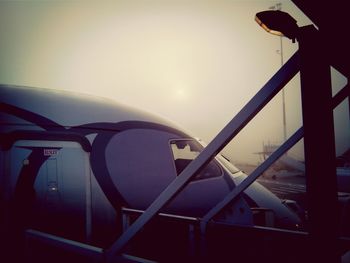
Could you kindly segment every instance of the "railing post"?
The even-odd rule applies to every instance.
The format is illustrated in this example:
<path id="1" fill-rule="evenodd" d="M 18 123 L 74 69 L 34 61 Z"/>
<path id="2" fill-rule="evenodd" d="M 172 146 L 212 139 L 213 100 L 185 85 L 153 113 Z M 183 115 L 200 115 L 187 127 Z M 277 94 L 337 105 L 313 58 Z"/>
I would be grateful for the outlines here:
<path id="1" fill-rule="evenodd" d="M 124 209 L 121 209 L 122 217 L 122 232 L 125 232 L 126 230 L 130 225 L 130 217 L 127 213 L 122 210 Z"/>
<path id="2" fill-rule="evenodd" d="M 319 33 L 314 26 L 306 26 L 300 28 L 300 34 L 298 38 L 300 57 L 300 70 L 301 85 L 304 138 L 305 164 L 308 214 L 308 228 L 310 240 L 310 249 L 309 260 L 313 259 L 320 258 L 325 262 L 340 262 L 340 257 L 337 251 L 338 224 L 337 191 L 337 186 L 335 160 L 334 125 L 333 119 L 330 65 L 325 48 Z"/>

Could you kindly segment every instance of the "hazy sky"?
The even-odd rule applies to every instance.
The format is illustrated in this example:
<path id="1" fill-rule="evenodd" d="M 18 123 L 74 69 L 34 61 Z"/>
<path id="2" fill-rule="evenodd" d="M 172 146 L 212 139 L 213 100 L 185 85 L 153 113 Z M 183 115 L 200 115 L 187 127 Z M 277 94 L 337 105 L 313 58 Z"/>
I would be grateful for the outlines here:
<path id="1" fill-rule="evenodd" d="M 0 83 L 79 91 L 107 97 L 156 113 L 174 121 L 196 136 L 208 141 L 235 115 L 281 66 L 279 38 L 263 31 L 253 19 L 256 13 L 275 5 L 278 1 L 197 1 L 193 0 L 183 1 L 126 1 L 0 1 Z M 255 163 L 260 158 L 255 152 L 261 151 L 263 143 L 280 143 L 283 137 L 281 96 L 279 94 L 274 100 L 225 150 L 234 161 Z M 286 87 L 287 130 L 289 135 L 301 126 L 299 76 Z M 349 118 L 345 103 L 336 112 L 337 151 L 341 153 L 350 146 Z M 283 10 L 289 12 L 302 26 L 312 23 L 289 1 L 281 1 Z M 283 38 L 283 56 L 285 61 L 298 49 L 297 43 L 292 44 L 289 40 Z M 335 90 L 347 83 L 345 78 L 333 70 Z M 291 153 L 302 159 L 302 144 Z"/>

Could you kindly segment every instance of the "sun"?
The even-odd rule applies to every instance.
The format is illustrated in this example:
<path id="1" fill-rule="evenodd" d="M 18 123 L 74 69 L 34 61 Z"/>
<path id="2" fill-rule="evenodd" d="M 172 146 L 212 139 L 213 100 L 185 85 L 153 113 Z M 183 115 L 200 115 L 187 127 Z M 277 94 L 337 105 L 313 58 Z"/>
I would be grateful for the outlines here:
<path id="1" fill-rule="evenodd" d="M 176 95 L 181 98 L 182 98 L 186 96 L 186 91 L 183 89 L 177 89 L 176 91 Z"/>
<path id="2" fill-rule="evenodd" d="M 189 99 L 190 95 L 189 88 L 183 85 L 176 85 L 173 89 L 173 97 L 177 100 L 185 100 Z"/>

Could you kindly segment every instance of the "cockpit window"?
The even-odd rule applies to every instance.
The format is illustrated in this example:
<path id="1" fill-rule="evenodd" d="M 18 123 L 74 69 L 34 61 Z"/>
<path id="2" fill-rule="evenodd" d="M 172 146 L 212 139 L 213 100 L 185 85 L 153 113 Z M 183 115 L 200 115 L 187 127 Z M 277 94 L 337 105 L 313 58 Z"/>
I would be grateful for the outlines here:
<path id="1" fill-rule="evenodd" d="M 189 163 L 197 157 L 203 148 L 197 141 L 193 140 L 172 140 L 170 144 L 174 159 L 177 175 L 181 173 Z M 213 159 L 199 174 L 195 176 L 194 180 L 198 180 L 222 176 L 222 172 L 220 168 Z"/>

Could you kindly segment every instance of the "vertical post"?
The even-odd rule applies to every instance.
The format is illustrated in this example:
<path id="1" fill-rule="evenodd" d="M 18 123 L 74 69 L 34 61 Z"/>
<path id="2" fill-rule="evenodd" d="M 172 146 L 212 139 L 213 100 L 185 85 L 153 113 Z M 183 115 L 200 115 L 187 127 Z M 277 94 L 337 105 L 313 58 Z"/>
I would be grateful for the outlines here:
<path id="1" fill-rule="evenodd" d="M 89 164 L 90 156 L 89 152 L 87 156 L 84 155 L 85 161 L 84 159 L 85 167 L 85 173 L 86 179 L 85 177 L 86 203 L 86 212 L 85 216 L 86 222 L 85 224 L 86 238 L 87 243 L 89 244 L 91 243 L 92 231 L 92 201 L 91 182 L 91 174 Z"/>
<path id="2" fill-rule="evenodd" d="M 348 83 L 346 88 L 348 93 L 348 103 L 349 117 L 349 122 L 350 120 L 350 84 Z"/>
<path id="3" fill-rule="evenodd" d="M 287 140 L 287 130 L 286 117 L 285 98 L 285 87 L 283 87 L 281 93 L 282 91 L 282 106 L 283 130 L 283 142 L 286 142 Z M 283 40 L 281 35 L 280 37 L 280 51 L 281 67 L 282 67 L 284 63 L 283 54 Z M 276 10 L 282 10 L 282 3 L 277 3 L 276 6 Z M 287 152 L 286 153 L 287 155 Z"/>
<path id="4" fill-rule="evenodd" d="M 309 260 L 320 258 L 325 262 L 329 262 L 340 263 L 340 257 L 337 251 L 338 223 L 339 216 L 337 206 L 337 184 L 335 162 L 334 124 L 333 119 L 330 67 L 329 61 L 319 32 L 312 26 L 300 27 L 300 34 L 298 38 L 301 64 L 300 67 L 302 106 L 304 133 L 304 145 L 306 169 L 306 180 L 308 215 L 309 220 L 308 223 L 310 242 L 310 249 Z"/>
<path id="5" fill-rule="evenodd" d="M 287 135 L 286 118 L 285 99 L 285 90 L 283 86 L 281 93 L 282 91 L 282 111 L 283 129 L 283 141 L 284 143 L 287 139 Z M 281 67 L 282 67 L 284 63 L 283 54 L 283 38 L 284 37 L 280 36 L 280 49 L 279 53 L 280 55 Z M 282 9 L 282 3 L 276 3 L 275 5 L 270 7 L 269 9 L 273 10 L 277 10 L 281 11 Z"/>
<path id="6" fill-rule="evenodd" d="M 128 212 L 124 212 L 121 208 L 122 218 L 122 232 L 125 232 L 130 225 L 130 216 L 126 213 Z"/>
<path id="7" fill-rule="evenodd" d="M 283 130 L 283 141 L 284 143 L 287 139 L 286 115 L 285 98 L 285 87 L 283 87 L 281 91 L 282 93 L 282 106 Z M 282 36 L 280 36 L 280 49 L 281 67 L 282 67 L 284 63 L 283 56 L 283 43 Z"/>

